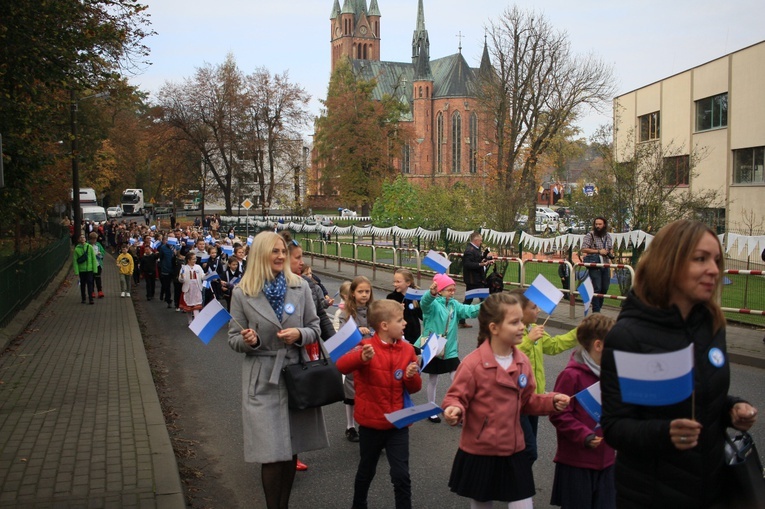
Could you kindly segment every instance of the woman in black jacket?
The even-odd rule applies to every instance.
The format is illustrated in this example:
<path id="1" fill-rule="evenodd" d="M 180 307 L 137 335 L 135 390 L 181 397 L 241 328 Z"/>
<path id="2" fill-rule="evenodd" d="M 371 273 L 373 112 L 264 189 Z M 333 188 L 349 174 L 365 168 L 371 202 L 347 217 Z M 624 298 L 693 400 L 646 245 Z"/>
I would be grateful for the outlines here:
<path id="1" fill-rule="evenodd" d="M 681 219 L 662 228 L 638 264 L 634 286 L 622 308 L 615 326 L 607 336 L 602 361 L 601 384 L 603 413 L 602 422 L 606 441 L 617 450 L 616 471 L 617 507 L 622 508 L 656 508 L 689 509 L 727 507 L 723 480 L 725 435 L 729 426 L 742 430 L 749 429 L 755 421 L 757 410 L 748 403 L 728 395 L 730 369 L 725 340 L 725 319 L 718 303 L 723 265 L 722 250 L 716 235 L 702 223 Z M 693 344 L 693 379 L 694 395 L 674 403 L 661 406 L 649 406 L 623 402 L 614 352 L 649 354 L 676 352 Z"/>

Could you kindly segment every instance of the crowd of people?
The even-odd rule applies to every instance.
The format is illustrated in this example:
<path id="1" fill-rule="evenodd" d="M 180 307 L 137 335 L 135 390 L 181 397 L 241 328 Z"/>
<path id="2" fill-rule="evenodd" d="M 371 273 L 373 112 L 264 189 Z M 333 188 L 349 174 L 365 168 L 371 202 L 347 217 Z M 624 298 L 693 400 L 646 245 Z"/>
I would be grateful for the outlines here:
<path id="1" fill-rule="evenodd" d="M 717 236 L 700 222 L 678 221 L 661 229 L 637 266 L 636 281 L 616 322 L 594 310 L 575 330 L 553 337 L 537 321 L 538 308 L 520 291 L 494 293 L 476 305 L 455 300 L 456 282 L 446 274 L 437 274 L 420 300 L 412 300 L 406 291 L 416 287 L 412 273 L 403 268 L 395 272 L 388 298 L 376 300 L 371 282 L 361 275 L 340 285 L 338 312 L 328 312 L 335 300 L 302 260 L 302 247 L 288 232 L 262 232 L 250 239 L 239 239 L 234 231 L 214 234 L 203 226 L 162 231 L 143 225 L 113 224 L 103 238 L 98 230 L 82 236 L 74 254 L 75 270 L 82 280 L 82 302 L 100 297 L 101 287 L 83 273 L 100 273 L 105 249 L 115 249 L 127 297 L 137 274 L 145 280 L 160 279 L 160 298 L 170 308 L 187 312 L 190 321 L 212 298 L 226 301 L 232 315 L 227 338 L 232 349 L 243 354 L 242 399 L 245 461 L 262 464 L 262 483 L 268 509 L 287 508 L 296 471 L 308 469 L 297 455 L 330 446 L 322 408 L 294 409 L 288 406 L 287 388 L 281 373 L 286 365 L 317 359 L 323 343 L 352 317 L 364 339 L 336 362 L 345 377 L 346 439 L 360 444 L 352 508 L 367 508 L 367 496 L 381 452 L 385 450 L 397 509 L 412 507 L 408 427 L 396 428 L 384 415 L 411 405 L 410 395 L 422 389 L 422 372 L 428 373 L 427 400 L 442 408 L 429 422 L 461 426 L 461 436 L 447 484 L 453 492 L 468 499 L 471 508 L 489 508 L 498 500 L 510 509 L 533 508 L 537 418 L 548 415 L 556 431 L 555 474 L 550 504 L 568 508 L 659 507 L 728 508 L 730 495 L 723 480 L 725 438 L 729 428 L 746 431 L 756 422 L 757 410 L 753 404 L 728 394 L 730 371 L 725 342 L 725 321 L 718 303 L 724 257 Z M 647 354 L 676 352 L 693 344 L 693 394 L 671 404 L 654 405 L 624 401 L 616 358 L 622 353 Z M 477 347 L 462 360 L 457 353 L 461 321 L 478 318 Z M 543 358 L 572 350 L 567 366 L 556 379 L 553 392 L 547 392 Z M 445 337 L 445 348 L 422 370 L 420 346 L 433 333 Z M 602 418 L 596 418 L 576 396 L 599 382 L 602 393 Z M 467 248 L 474 252 L 477 286 L 491 264 L 476 234 Z M 452 382 L 442 402 L 436 399 L 436 381 L 439 374 L 449 374 Z M 594 238 L 591 255 L 605 257 L 611 248 Z M 146 300 L 154 298 L 154 285 L 146 283 Z"/>

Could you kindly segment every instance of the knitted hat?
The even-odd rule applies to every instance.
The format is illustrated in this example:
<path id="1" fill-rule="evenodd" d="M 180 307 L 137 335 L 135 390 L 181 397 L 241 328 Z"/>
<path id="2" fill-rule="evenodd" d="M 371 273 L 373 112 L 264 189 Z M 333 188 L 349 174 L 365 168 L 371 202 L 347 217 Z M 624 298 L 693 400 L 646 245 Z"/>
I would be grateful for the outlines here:
<path id="1" fill-rule="evenodd" d="M 437 292 L 439 293 L 449 286 L 455 284 L 454 280 L 446 274 L 436 274 L 433 279 L 437 286 Z"/>

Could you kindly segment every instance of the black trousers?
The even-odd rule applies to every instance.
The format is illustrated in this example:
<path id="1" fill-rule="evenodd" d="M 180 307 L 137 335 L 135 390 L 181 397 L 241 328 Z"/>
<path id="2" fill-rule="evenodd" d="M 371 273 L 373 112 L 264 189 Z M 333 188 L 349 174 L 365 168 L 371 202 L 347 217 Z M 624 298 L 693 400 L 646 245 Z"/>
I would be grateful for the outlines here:
<path id="1" fill-rule="evenodd" d="M 82 302 L 86 302 L 86 296 L 92 303 L 93 299 L 92 295 L 94 292 L 94 275 L 92 271 L 81 271 L 79 275 L 81 298 Z"/>
<path id="2" fill-rule="evenodd" d="M 411 481 L 409 471 L 409 427 L 401 429 L 377 430 L 360 425 L 359 430 L 360 444 L 359 442 L 360 459 L 355 479 L 353 505 L 353 509 L 367 509 L 367 499 L 370 486 L 375 476 L 377 464 L 382 450 L 385 449 L 390 469 L 391 481 L 394 487 L 395 505 L 396 509 L 411 509 Z"/>
<path id="3" fill-rule="evenodd" d="M 171 293 L 172 287 L 172 282 L 173 278 L 172 274 L 168 274 L 160 273 L 160 286 L 161 284 L 160 293 L 160 300 L 163 300 L 169 304 L 171 303 L 172 297 Z"/>
<path id="4" fill-rule="evenodd" d="M 146 285 L 146 298 L 153 298 L 155 293 L 156 282 L 156 278 L 155 273 L 144 272 L 143 274 Z"/>

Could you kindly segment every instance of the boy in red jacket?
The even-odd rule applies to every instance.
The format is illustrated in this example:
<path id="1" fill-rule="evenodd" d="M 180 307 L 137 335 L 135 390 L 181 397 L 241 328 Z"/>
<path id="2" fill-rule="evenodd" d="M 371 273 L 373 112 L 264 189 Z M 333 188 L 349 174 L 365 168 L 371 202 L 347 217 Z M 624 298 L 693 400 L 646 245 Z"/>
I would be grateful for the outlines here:
<path id="1" fill-rule="evenodd" d="M 394 487 L 396 509 L 411 509 L 411 484 L 409 472 L 409 428 L 397 429 L 386 419 L 384 414 L 404 409 L 404 390 L 411 394 L 420 390 L 422 385 L 414 347 L 402 338 L 405 324 L 402 305 L 392 300 L 381 300 L 372 302 L 369 310 L 368 325 L 376 331 L 373 337 L 365 340 L 337 361 L 337 367 L 343 374 L 354 373 L 356 393 L 354 418 L 359 423 L 360 459 L 355 479 L 353 509 L 366 509 L 368 490 L 375 475 L 380 453 L 385 449 L 390 468 L 391 481 Z"/>

